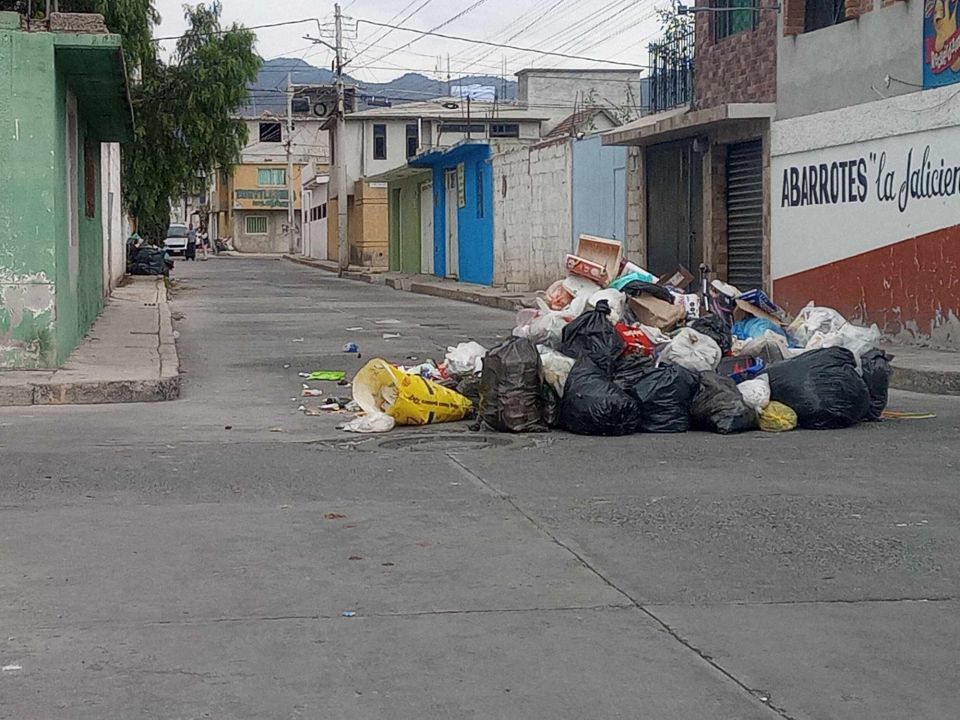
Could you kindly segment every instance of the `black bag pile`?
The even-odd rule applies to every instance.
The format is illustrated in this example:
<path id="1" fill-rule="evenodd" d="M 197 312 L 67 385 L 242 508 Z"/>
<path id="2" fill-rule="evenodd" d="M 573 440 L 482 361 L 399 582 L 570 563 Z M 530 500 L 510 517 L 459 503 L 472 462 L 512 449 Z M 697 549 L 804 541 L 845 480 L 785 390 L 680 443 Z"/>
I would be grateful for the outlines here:
<path id="1" fill-rule="evenodd" d="M 525 338 L 511 338 L 490 350 L 484 358 L 480 383 L 480 420 L 499 432 L 545 432 L 547 428 L 543 421 L 541 403 L 540 356 L 534 344 Z"/>
<path id="2" fill-rule="evenodd" d="M 730 378 L 721 376 L 714 372 L 703 372 L 699 378 L 699 388 L 691 406 L 691 415 L 695 428 L 721 434 L 731 434 L 757 430 L 759 421 L 756 411 L 746 404 L 735 382 Z"/>
<path id="3" fill-rule="evenodd" d="M 879 421 L 888 401 L 888 394 L 890 374 L 890 364 L 894 358 L 881 350 L 874 349 L 862 354 L 861 359 L 862 377 L 867 386 L 870 398 L 870 405 L 864 420 L 869 421 Z"/>
<path id="4" fill-rule="evenodd" d="M 577 360 L 568 377 L 560 407 L 560 426 L 573 433 L 582 435 L 619 436 L 631 434 L 639 431 L 641 422 L 640 409 L 634 397 L 623 389 L 616 380 L 617 374 L 615 369 L 609 373 L 599 366 L 590 357 L 583 357 Z M 627 374 L 631 372 L 628 367 Z"/>
<path id="5" fill-rule="evenodd" d="M 690 429 L 690 407 L 698 387 L 697 373 L 681 366 L 669 364 L 656 368 L 650 368 L 635 382 L 630 385 L 627 389 L 639 405 L 640 421 L 640 431 L 652 433 L 682 433 Z"/>
<path id="6" fill-rule="evenodd" d="M 626 349 L 626 345 L 609 320 L 610 308 L 607 300 L 600 300 L 594 310 L 583 313 L 564 327 L 559 351 L 568 357 L 578 360 L 585 358 L 589 359 L 608 376 L 612 373 L 614 365 Z"/>
<path id="7" fill-rule="evenodd" d="M 694 321 L 690 327 L 700 333 L 706 335 L 716 341 L 721 350 L 724 354 L 728 353 L 732 347 L 732 337 L 730 329 L 721 318 L 713 314 L 709 314 Z"/>
<path id="8" fill-rule="evenodd" d="M 797 357 L 771 366 L 768 370 L 771 388 L 771 399 L 787 405 L 797 413 L 799 426 L 808 429 L 832 429 L 848 427 L 867 418 L 871 408 L 871 395 L 866 383 L 857 371 L 856 358 L 850 350 L 840 347 L 832 347 L 809 351 Z"/>

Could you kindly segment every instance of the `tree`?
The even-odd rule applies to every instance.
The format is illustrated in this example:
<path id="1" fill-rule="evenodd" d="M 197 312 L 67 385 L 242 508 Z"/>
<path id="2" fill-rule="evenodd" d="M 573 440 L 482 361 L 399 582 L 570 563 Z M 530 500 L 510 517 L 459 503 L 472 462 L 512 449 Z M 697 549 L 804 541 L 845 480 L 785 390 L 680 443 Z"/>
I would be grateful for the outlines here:
<path id="1" fill-rule="evenodd" d="M 151 33 L 160 20 L 152 0 L 60 0 L 59 7 L 62 12 L 100 12 L 109 30 L 122 36 L 124 55 L 131 78 L 131 98 L 135 113 L 134 140 L 123 145 L 124 179 L 124 198 L 128 211 L 137 221 L 140 234 L 159 243 L 166 235 L 172 199 L 201 190 L 202 178 L 218 167 L 228 168 L 237 162 L 247 139 L 245 123 L 233 116 L 247 99 L 247 86 L 256 78 L 262 60 L 254 53 L 255 34 L 235 23 L 228 28 L 222 28 L 220 0 L 183 7 L 189 30 L 179 39 L 170 62 L 162 61 Z M 27 13 L 27 0 L 0 0 L 0 9 Z M 33 3 L 34 15 L 41 16 L 46 4 L 39 0 Z"/>
<path id="2" fill-rule="evenodd" d="M 178 41 L 170 64 L 161 62 L 154 52 L 142 65 L 141 82 L 133 88 L 132 96 L 137 121 L 134 142 L 124 148 L 125 197 L 129 210 L 138 220 L 139 231 L 145 237 L 160 241 L 164 237 L 169 219 L 170 200 L 181 195 L 194 193 L 201 189 L 202 178 L 218 167 L 229 167 L 236 163 L 247 140 L 246 124 L 233 116 L 247 99 L 247 85 L 256 78 L 261 62 L 253 49 L 255 38 L 253 33 L 235 24 L 225 31 L 220 24 L 220 2 L 185 7 L 188 30 Z"/>

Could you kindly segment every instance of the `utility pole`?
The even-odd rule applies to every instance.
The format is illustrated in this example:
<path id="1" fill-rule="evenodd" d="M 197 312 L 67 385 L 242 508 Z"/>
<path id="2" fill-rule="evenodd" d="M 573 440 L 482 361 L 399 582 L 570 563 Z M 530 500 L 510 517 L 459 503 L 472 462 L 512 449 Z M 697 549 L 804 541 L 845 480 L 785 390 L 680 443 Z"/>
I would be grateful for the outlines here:
<path id="1" fill-rule="evenodd" d="M 292 152 L 293 130 L 293 119 L 292 114 L 293 98 L 292 73 L 288 72 L 287 83 L 287 130 L 286 153 L 287 167 L 286 174 L 288 199 L 287 206 L 287 224 L 289 236 L 289 250 L 292 254 L 297 252 L 296 233 L 294 215 L 294 186 Z"/>
<path id="2" fill-rule="evenodd" d="M 335 167 L 338 192 L 338 266 L 341 274 L 347 270 L 349 265 L 348 221 L 347 165 L 345 136 L 346 130 L 345 116 L 346 112 L 343 76 L 343 41 L 341 8 L 338 2 L 335 6 L 335 52 L 337 107 L 337 116 L 335 146 Z"/>

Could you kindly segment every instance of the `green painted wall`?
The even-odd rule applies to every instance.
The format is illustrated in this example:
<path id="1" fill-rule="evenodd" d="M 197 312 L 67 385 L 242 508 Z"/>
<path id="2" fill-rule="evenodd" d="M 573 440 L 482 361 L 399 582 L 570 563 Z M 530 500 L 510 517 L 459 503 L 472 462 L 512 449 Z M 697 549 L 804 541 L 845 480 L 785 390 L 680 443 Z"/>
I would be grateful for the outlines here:
<path id="1" fill-rule="evenodd" d="M 54 367 L 62 363 L 83 338 L 102 308 L 102 236 L 100 192 L 100 140 L 83 118 L 97 109 L 78 92 L 78 156 L 75 164 L 78 195 L 78 244 L 71 248 L 68 215 L 66 114 L 67 94 L 73 89 L 55 54 L 53 34 L 0 30 L 0 368 L 31 368 Z M 93 161 L 96 210 L 91 218 L 85 214 L 84 149 L 87 145 Z"/>
<path id="2" fill-rule="evenodd" d="M 0 30 L 0 367 L 43 367 L 57 363 L 55 287 L 57 265 L 56 261 L 57 215 L 63 210 L 54 191 L 60 176 L 57 172 L 59 150 L 56 145 L 55 81 L 53 45 L 48 34 Z"/>
<path id="3" fill-rule="evenodd" d="M 389 183 L 390 221 L 390 269 L 408 273 L 421 273 L 421 246 L 420 177 Z"/>

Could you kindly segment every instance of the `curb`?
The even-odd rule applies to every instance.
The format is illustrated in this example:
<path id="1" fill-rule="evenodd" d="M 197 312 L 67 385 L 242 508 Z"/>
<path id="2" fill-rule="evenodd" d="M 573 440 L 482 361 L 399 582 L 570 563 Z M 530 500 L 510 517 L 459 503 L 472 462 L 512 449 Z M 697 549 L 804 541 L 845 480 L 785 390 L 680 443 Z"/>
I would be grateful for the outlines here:
<path id="1" fill-rule="evenodd" d="M 348 270 L 340 274 L 336 265 L 328 261 L 319 261 L 291 255 L 284 255 L 283 258 L 298 264 L 336 274 L 345 279 L 381 285 L 400 291 L 430 296 L 508 311 L 515 312 L 526 307 L 521 299 L 504 297 L 470 290 L 462 287 L 448 287 L 419 282 L 408 277 L 390 277 L 380 273 L 368 273 Z"/>
<path id="2" fill-rule="evenodd" d="M 933 395 L 960 396 L 960 373 L 945 371 L 919 370 L 892 365 L 889 387 L 893 389 Z"/>
<path id="3" fill-rule="evenodd" d="M 52 371 L 50 379 L 39 382 L 29 382 L 16 386 L 0 386 L 0 407 L 11 406 L 69 405 L 78 404 L 110 404 L 155 402 L 175 400 L 180 397 L 181 389 L 180 365 L 166 286 L 162 278 L 157 280 L 159 378 L 90 382 L 65 383 L 56 381 L 56 371 Z"/>

